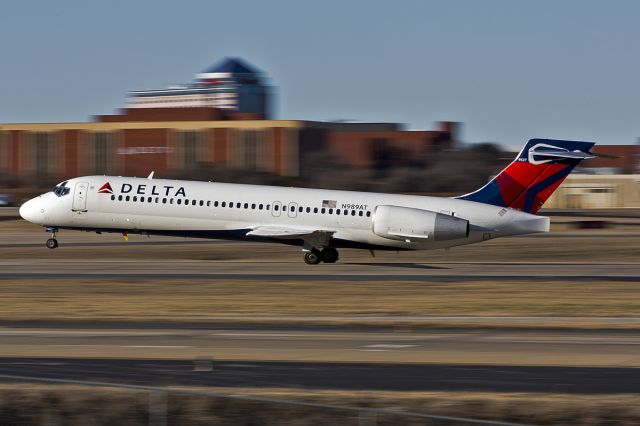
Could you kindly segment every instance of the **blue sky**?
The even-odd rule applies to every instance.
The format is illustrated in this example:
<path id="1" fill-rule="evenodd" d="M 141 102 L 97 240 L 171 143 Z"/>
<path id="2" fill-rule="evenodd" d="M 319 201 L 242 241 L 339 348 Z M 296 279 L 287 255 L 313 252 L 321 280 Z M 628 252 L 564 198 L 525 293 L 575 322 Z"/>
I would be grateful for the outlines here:
<path id="1" fill-rule="evenodd" d="M 463 140 L 470 142 L 496 142 L 517 146 L 530 137 L 544 137 L 593 140 L 603 144 L 633 144 L 640 135 L 640 59 L 637 44 L 640 39 L 640 2 L 630 1 L 414 1 L 210 1 L 25 1 L 5 3 L 0 18 L 0 122 L 36 122 L 85 121 L 89 115 L 109 113 L 124 105 L 126 91 L 161 87 L 190 81 L 195 74 L 225 56 L 241 56 L 268 74 L 277 89 L 277 118 L 321 120 L 336 119 L 403 122 L 415 129 L 430 129 L 437 120 L 464 121 Z"/>

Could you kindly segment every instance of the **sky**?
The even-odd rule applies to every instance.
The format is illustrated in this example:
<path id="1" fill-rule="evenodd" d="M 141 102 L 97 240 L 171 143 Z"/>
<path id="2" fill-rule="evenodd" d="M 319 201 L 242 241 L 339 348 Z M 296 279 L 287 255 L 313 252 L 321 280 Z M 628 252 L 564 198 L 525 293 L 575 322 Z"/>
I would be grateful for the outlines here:
<path id="1" fill-rule="evenodd" d="M 410 129 L 431 129 L 437 121 L 463 121 L 463 142 L 492 142 L 516 146 L 533 137 L 597 141 L 602 144 L 634 144 L 640 136 L 640 59 L 637 44 L 640 39 L 640 1 L 520 1 L 516 0 L 380 1 L 375 0 L 165 1 L 30 1 L 4 2 L 0 19 L 0 123 L 86 121 L 93 114 L 107 114 L 125 106 L 126 91 L 159 88 L 191 81 L 194 75 L 226 56 L 240 56 L 266 73 L 277 90 L 275 119 L 383 121 L 406 123 Z"/>

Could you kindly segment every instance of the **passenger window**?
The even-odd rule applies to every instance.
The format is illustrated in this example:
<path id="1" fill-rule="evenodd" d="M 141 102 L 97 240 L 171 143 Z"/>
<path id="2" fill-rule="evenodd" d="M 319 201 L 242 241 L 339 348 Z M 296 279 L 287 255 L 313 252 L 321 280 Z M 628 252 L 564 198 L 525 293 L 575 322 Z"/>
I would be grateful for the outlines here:
<path id="1" fill-rule="evenodd" d="M 226 202 L 223 201 L 221 204 L 222 207 L 226 207 Z"/>
<path id="2" fill-rule="evenodd" d="M 244 209 L 248 209 L 249 206 L 248 203 L 245 203 L 244 205 Z"/>
<path id="3" fill-rule="evenodd" d="M 371 216 L 371 212 L 369 211 L 367 211 L 366 216 L 369 217 Z"/>
<path id="4" fill-rule="evenodd" d="M 180 205 L 181 205 L 182 201 L 181 199 L 177 199 L 177 204 Z"/>
<path id="5" fill-rule="evenodd" d="M 145 197 L 141 196 L 139 200 L 141 201 L 139 202 L 145 202 Z"/>
<path id="6" fill-rule="evenodd" d="M 192 206 L 196 206 L 197 202 L 197 200 L 192 200 Z"/>
<path id="7" fill-rule="evenodd" d="M 151 203 L 152 201 L 152 197 L 148 197 L 147 200 L 148 203 Z"/>
<path id="8" fill-rule="evenodd" d="M 169 199 L 169 204 L 173 204 L 174 199 L 172 198 Z"/>
<path id="9" fill-rule="evenodd" d="M 211 205 L 211 201 L 207 201 L 206 205 L 208 206 L 206 207 L 210 207 Z"/>
<path id="10" fill-rule="evenodd" d="M 311 210 L 310 207 L 307 207 L 306 209 L 306 213 L 310 213 Z"/>
<path id="11" fill-rule="evenodd" d="M 128 201 L 126 202 L 130 201 L 130 196 L 127 195 L 125 198 L 125 201 Z"/>
<path id="12" fill-rule="evenodd" d="M 163 204 L 166 204 L 167 199 L 165 198 L 163 198 L 162 201 Z"/>
<path id="13" fill-rule="evenodd" d="M 255 210 L 256 206 L 256 205 L 254 202 L 251 206 L 251 209 Z"/>
<path id="14" fill-rule="evenodd" d="M 133 197 L 132 201 L 136 202 L 137 200 L 137 196 L 133 196 Z"/>
<path id="15" fill-rule="evenodd" d="M 359 211 L 359 216 L 362 217 L 363 215 L 363 211 Z"/>
<path id="16" fill-rule="evenodd" d="M 185 199 L 185 205 L 188 205 L 189 204 L 189 200 L 187 199 Z"/>
<path id="17" fill-rule="evenodd" d="M 336 209 L 336 215 L 340 215 L 340 210 L 338 209 Z"/>
<path id="18" fill-rule="evenodd" d="M 331 207 L 328 212 L 329 214 L 333 214 L 333 210 Z"/>
<path id="19" fill-rule="evenodd" d="M 229 205 L 230 208 L 233 208 L 234 207 L 234 203 L 232 202 L 230 202 Z"/>
<path id="20" fill-rule="evenodd" d="M 204 205 L 204 201 L 202 200 L 199 201 L 199 206 L 203 206 Z"/>
<path id="21" fill-rule="evenodd" d="M 263 210 L 263 204 L 259 204 L 258 206 L 259 210 Z"/>
<path id="22" fill-rule="evenodd" d="M 318 213 L 318 208 L 317 207 L 313 209 L 314 214 L 315 213 Z"/>
<path id="23" fill-rule="evenodd" d="M 299 210 L 298 210 L 301 214 L 303 211 L 303 207 L 299 207 Z"/>
<path id="24" fill-rule="evenodd" d="M 356 211 L 354 210 L 352 210 L 351 213 L 352 216 L 355 216 L 356 215 Z"/>
<path id="25" fill-rule="evenodd" d="M 343 210 L 343 214 L 346 215 L 348 215 L 348 210 L 344 209 L 346 210 Z"/>
<path id="26" fill-rule="evenodd" d="M 268 203 L 265 207 L 268 212 L 270 210 L 270 206 Z"/>
<path id="27" fill-rule="evenodd" d="M 278 211 L 279 209 L 279 205 L 275 205 L 274 208 L 275 211 Z"/>
<path id="28" fill-rule="evenodd" d="M 325 214 L 326 210 L 325 208 L 322 208 L 321 211 L 322 214 Z"/>
<path id="29" fill-rule="evenodd" d="M 214 207 L 218 207 L 219 203 L 218 201 L 214 201 Z"/>
<path id="30" fill-rule="evenodd" d="M 113 202 L 116 198 L 116 196 L 115 195 L 111 195 L 111 199 Z"/>
<path id="31" fill-rule="evenodd" d="M 155 199 L 155 203 L 159 203 L 159 199 L 160 201 L 159 197 L 156 197 Z"/>

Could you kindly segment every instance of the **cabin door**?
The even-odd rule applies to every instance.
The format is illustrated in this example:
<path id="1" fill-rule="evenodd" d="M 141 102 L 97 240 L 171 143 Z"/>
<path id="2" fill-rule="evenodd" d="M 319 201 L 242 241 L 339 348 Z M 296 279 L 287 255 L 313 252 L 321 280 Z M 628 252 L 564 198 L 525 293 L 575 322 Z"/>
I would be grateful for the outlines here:
<path id="1" fill-rule="evenodd" d="M 78 182 L 75 186 L 73 197 L 72 211 L 83 212 L 87 210 L 86 206 L 86 202 L 88 190 L 88 182 Z"/>

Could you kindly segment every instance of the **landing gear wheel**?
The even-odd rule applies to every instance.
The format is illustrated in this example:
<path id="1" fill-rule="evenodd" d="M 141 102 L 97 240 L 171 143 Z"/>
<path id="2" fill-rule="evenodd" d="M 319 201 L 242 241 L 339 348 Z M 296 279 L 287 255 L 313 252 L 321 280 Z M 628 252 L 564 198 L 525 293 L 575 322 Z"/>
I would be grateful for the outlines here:
<path id="1" fill-rule="evenodd" d="M 50 249 L 54 249 L 58 247 L 58 243 L 56 239 L 55 238 L 51 238 L 46 241 L 46 247 Z"/>
<path id="2" fill-rule="evenodd" d="M 321 251 L 321 257 L 323 262 L 326 263 L 334 263 L 339 259 L 339 255 L 338 251 L 334 248 L 330 247 L 327 247 Z"/>
<path id="3" fill-rule="evenodd" d="M 319 264 L 322 260 L 320 254 L 317 250 L 311 250 L 313 251 L 306 252 L 304 255 L 304 260 L 306 264 L 313 265 Z"/>

